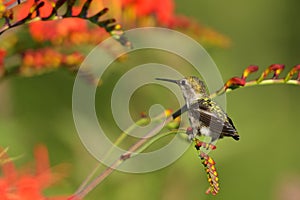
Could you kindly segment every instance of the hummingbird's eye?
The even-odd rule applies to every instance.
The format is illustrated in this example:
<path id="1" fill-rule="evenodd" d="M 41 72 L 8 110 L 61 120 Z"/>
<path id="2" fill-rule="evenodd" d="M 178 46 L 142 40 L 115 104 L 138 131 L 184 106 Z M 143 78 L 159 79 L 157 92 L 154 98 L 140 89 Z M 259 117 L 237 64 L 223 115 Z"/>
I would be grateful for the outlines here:
<path id="1" fill-rule="evenodd" d="M 185 85 L 186 83 L 185 79 L 184 81 L 183 79 L 181 82 L 181 85 Z"/>

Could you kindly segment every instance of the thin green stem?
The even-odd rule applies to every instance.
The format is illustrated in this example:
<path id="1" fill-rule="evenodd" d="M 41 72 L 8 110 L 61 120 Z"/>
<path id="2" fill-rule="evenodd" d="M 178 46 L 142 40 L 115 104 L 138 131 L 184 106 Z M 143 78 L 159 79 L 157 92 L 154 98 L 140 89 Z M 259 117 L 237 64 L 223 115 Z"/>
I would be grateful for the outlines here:
<path id="1" fill-rule="evenodd" d="M 120 156 L 120 158 L 116 160 L 113 164 L 108 167 L 97 177 L 85 187 L 79 193 L 75 194 L 68 198 L 68 200 L 80 200 L 82 199 L 92 190 L 100 183 L 106 178 L 125 161 L 130 158 L 133 154 L 138 149 L 150 138 L 156 135 L 164 126 L 166 124 L 172 121 L 173 119 L 172 117 L 168 117 L 167 119 L 159 124 L 147 133 L 138 141 L 127 150 L 127 152 Z"/>
<path id="2" fill-rule="evenodd" d="M 94 169 L 83 182 L 79 187 L 72 197 L 70 197 L 70 200 L 81 199 L 90 191 L 106 178 L 109 174 L 113 172 L 113 169 L 117 168 L 120 164 L 130 157 L 135 150 L 144 144 L 145 141 L 147 141 L 148 137 L 152 137 L 150 136 L 156 134 L 155 130 L 159 131 L 161 129 L 159 128 L 159 130 L 155 129 L 147 134 L 136 143 L 122 156 L 117 160 L 90 183 L 88 183 L 101 166 L 101 164 L 97 164 L 97 165 Z M 125 140 L 128 135 L 128 133 L 132 132 L 134 129 L 140 126 L 145 125 L 149 122 L 149 118 L 142 118 L 128 128 L 118 137 L 114 143 L 114 145 L 118 146 L 121 142 Z M 152 119 L 152 122 L 154 122 L 162 120 L 166 113 L 162 113 Z M 156 126 L 163 128 L 164 124 L 167 123 L 173 119 L 170 117 L 164 122 L 160 123 L 162 126 Z M 114 148 L 112 146 L 105 155 L 106 159 L 112 152 Z"/>
<path id="3" fill-rule="evenodd" d="M 150 121 L 146 118 L 143 118 L 139 120 L 134 124 L 133 124 L 123 132 L 121 134 L 115 141 L 113 144 L 113 145 L 107 152 L 104 156 L 104 160 L 105 159 L 111 154 L 114 149 L 114 148 L 112 147 L 117 146 L 127 138 L 128 134 L 129 133 L 135 129 L 135 128 L 139 126 L 145 125 Z M 101 165 L 101 163 L 97 163 L 96 167 L 93 170 L 88 176 L 82 183 L 76 191 L 75 194 L 81 193 L 80 192 L 88 183 L 96 173 L 99 169 Z"/>

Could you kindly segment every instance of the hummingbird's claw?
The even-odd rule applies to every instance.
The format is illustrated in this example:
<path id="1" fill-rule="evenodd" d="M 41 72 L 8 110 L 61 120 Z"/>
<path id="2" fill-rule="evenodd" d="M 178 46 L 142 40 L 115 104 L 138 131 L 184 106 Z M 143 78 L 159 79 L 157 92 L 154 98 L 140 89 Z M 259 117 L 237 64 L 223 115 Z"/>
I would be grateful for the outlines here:
<path id="1" fill-rule="evenodd" d="M 211 150 L 217 149 L 216 148 L 216 146 L 210 143 L 206 143 L 201 141 L 197 139 L 195 141 L 195 147 L 198 151 L 201 147 L 206 148 L 206 150 L 212 149 Z"/>

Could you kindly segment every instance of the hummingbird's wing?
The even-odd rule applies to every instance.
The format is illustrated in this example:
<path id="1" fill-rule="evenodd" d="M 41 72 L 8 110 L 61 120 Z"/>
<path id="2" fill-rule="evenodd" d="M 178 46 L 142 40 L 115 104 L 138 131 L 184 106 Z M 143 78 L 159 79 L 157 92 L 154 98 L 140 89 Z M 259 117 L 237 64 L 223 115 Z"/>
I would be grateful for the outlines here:
<path id="1" fill-rule="evenodd" d="M 195 118 L 197 118 L 207 127 L 213 132 L 216 133 L 220 133 L 220 136 L 230 136 L 237 140 L 239 139 L 239 134 L 238 136 L 237 131 L 232 121 L 222 109 L 214 102 L 209 99 L 201 99 L 196 102 L 190 106 L 189 111 L 191 115 Z"/>

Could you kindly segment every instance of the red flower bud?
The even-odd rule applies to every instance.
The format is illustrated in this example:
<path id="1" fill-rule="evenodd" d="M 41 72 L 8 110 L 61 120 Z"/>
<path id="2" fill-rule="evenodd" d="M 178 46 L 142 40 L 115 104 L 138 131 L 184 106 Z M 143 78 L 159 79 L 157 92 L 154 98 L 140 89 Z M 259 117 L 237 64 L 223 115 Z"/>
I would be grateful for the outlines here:
<path id="1" fill-rule="evenodd" d="M 234 77 L 232 78 L 226 82 L 224 86 L 225 86 L 225 89 L 233 89 L 237 88 L 241 86 L 244 86 L 246 83 L 247 82 L 243 79 L 238 77 Z"/>
<path id="2" fill-rule="evenodd" d="M 245 80 L 250 74 L 257 71 L 259 67 L 255 65 L 251 65 L 249 66 L 245 69 L 243 73 L 242 78 L 243 79 Z"/>
<path id="3" fill-rule="evenodd" d="M 277 79 L 279 75 L 285 67 L 285 65 L 281 64 L 272 64 L 273 65 L 269 66 L 269 69 L 272 71 L 274 71 L 273 79 Z"/>
<path id="4" fill-rule="evenodd" d="M 295 66 L 294 67 L 292 70 L 295 71 L 294 73 L 298 72 L 297 79 L 299 82 L 300 80 L 300 64 L 299 64 Z"/>
<path id="5" fill-rule="evenodd" d="M 289 71 L 289 72 L 285 78 L 285 82 L 289 81 L 293 76 L 295 74 L 298 72 L 297 79 L 299 82 L 300 78 L 300 64 L 299 64 L 295 66 Z"/>
<path id="6" fill-rule="evenodd" d="M 279 75 L 282 71 L 284 69 L 285 65 L 281 64 L 273 64 L 271 65 L 263 72 L 259 78 L 258 77 L 257 83 L 261 82 L 264 78 L 265 79 L 266 76 L 272 71 L 274 72 L 273 79 L 277 79 Z"/>

